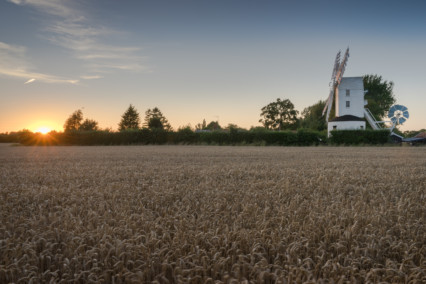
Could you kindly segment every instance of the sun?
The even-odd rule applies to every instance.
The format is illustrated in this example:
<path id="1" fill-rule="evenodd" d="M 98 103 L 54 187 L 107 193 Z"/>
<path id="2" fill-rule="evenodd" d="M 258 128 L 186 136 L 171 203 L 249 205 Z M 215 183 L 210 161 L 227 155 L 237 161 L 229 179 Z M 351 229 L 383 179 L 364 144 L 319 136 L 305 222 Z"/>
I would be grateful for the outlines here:
<path id="1" fill-rule="evenodd" d="M 36 132 L 40 132 L 38 133 L 46 134 L 50 132 L 51 130 L 50 128 L 46 127 L 39 127 L 39 128 L 34 131 Z"/>

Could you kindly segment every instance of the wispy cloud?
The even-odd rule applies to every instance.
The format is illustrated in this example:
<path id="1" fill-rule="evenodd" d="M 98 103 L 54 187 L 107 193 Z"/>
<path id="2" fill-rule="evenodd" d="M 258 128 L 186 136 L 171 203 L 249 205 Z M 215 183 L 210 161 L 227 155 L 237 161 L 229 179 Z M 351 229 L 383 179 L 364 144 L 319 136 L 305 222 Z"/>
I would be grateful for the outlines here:
<path id="1" fill-rule="evenodd" d="M 8 0 L 8 1 L 18 5 L 32 5 L 47 12 L 52 15 L 64 17 L 71 16 L 74 14 L 73 10 L 64 5 L 64 1 L 58 0 Z"/>
<path id="2" fill-rule="evenodd" d="M 73 1 L 51 0 L 8 0 L 18 5 L 29 6 L 44 14 L 47 18 L 44 36 L 52 43 L 63 48 L 73 51 L 75 58 L 84 61 L 85 65 L 89 72 L 109 73 L 114 70 L 139 71 L 146 69 L 142 64 L 142 57 L 136 54 L 141 50 L 137 47 L 131 46 L 121 46 L 108 44 L 107 41 L 118 32 L 109 28 L 92 23 L 84 14 L 81 10 L 70 5 L 77 3 Z"/>
<path id="3" fill-rule="evenodd" d="M 7 44 L 3 42 L 0 42 L 0 75 L 21 78 L 26 80 L 25 84 L 33 82 L 36 80 L 47 83 L 63 83 L 74 84 L 78 83 L 78 80 L 47 74 L 31 71 L 34 69 L 28 62 L 26 55 L 26 48 L 21 46 L 11 45 Z"/>
<path id="4" fill-rule="evenodd" d="M 116 71 L 135 71 L 135 70 L 139 71 L 148 72 L 148 68 L 144 67 L 137 63 L 126 63 L 128 64 L 121 63 L 123 64 L 111 62 L 109 63 L 93 63 L 89 65 L 88 66 L 92 72 L 98 73 L 101 74 L 110 73 Z"/>
<path id="5" fill-rule="evenodd" d="M 84 75 L 86 76 L 81 76 L 82 79 L 86 80 L 90 80 L 99 79 L 103 78 L 103 76 L 97 75 Z"/>
<path id="6" fill-rule="evenodd" d="M 30 79 L 23 84 L 29 84 L 37 80 L 35 78 L 31 78 L 33 79 Z"/>

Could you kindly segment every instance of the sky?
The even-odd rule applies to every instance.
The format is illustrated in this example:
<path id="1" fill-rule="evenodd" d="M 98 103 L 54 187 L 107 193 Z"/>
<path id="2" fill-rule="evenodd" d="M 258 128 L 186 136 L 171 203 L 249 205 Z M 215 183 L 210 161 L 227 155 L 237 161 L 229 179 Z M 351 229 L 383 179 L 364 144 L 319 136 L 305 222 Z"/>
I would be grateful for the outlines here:
<path id="1" fill-rule="evenodd" d="M 409 107 L 410 117 L 400 130 L 417 130 L 426 127 L 426 0 L 395 1 L 391 0 L 327 1 L 307 0 L 291 1 L 213 0 L 183 1 L 74 0 L 0 0 L 0 133 L 28 129 L 34 132 L 41 127 L 62 131 L 65 120 L 77 109 L 82 109 L 84 117 L 98 121 L 100 127 L 116 130 L 121 117 L 130 104 L 134 105 L 143 119 L 146 109 L 158 107 L 175 129 L 207 121 L 218 121 L 223 126 L 233 123 L 245 128 L 259 125 L 260 109 L 278 98 L 291 100 L 298 111 L 328 97 L 330 79 L 336 53 L 350 46 L 350 56 L 344 76 L 348 77 L 378 74 L 385 80 L 394 82 L 394 93 L 397 103 Z"/>

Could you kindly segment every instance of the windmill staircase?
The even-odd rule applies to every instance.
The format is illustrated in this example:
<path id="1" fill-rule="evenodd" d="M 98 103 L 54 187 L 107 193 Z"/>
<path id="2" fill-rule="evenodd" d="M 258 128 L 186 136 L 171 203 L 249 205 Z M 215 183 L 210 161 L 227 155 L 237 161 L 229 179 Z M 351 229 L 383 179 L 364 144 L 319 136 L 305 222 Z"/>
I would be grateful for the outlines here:
<path id="1" fill-rule="evenodd" d="M 382 128 L 374 117 L 370 110 L 368 108 L 364 108 L 364 114 L 366 119 L 370 125 L 374 130 L 378 130 L 382 129 Z"/>

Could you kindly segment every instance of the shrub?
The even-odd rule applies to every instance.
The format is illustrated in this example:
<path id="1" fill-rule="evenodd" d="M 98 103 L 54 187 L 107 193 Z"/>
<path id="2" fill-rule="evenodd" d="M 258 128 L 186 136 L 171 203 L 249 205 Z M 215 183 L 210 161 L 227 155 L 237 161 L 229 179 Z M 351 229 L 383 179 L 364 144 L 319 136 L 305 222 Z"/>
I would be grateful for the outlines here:
<path id="1" fill-rule="evenodd" d="M 331 130 L 331 136 L 329 140 L 331 144 L 338 144 L 336 145 L 344 144 L 348 145 L 369 144 L 384 144 L 388 142 L 389 138 L 389 130 L 383 130 Z"/>
<path id="2" fill-rule="evenodd" d="M 298 145 L 301 146 L 307 146 L 314 145 L 325 144 L 327 140 L 327 136 L 326 132 L 313 131 L 311 130 L 301 129 L 297 131 Z"/>
<path id="3" fill-rule="evenodd" d="M 168 143 L 173 144 L 196 144 L 198 141 L 198 134 L 193 131 L 192 131 L 190 127 L 180 128 L 177 132 L 170 132 L 169 134 L 169 138 Z"/>
<path id="4" fill-rule="evenodd" d="M 19 133 L 15 132 L 10 132 L 12 133 L 0 133 L 0 143 L 19 143 Z"/>

